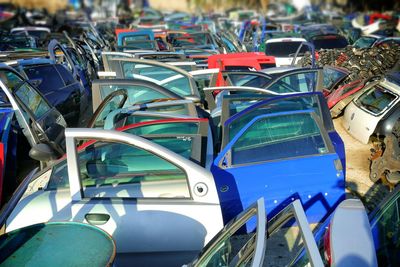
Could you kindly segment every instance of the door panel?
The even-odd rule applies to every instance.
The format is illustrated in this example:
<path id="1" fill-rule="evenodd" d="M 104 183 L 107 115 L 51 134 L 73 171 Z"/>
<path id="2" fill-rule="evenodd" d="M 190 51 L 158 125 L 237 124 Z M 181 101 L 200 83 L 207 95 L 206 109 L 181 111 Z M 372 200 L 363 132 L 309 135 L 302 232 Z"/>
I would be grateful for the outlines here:
<path id="1" fill-rule="evenodd" d="M 247 207 L 259 197 L 265 197 L 267 214 L 271 217 L 294 199 L 300 199 L 306 206 L 306 211 L 308 218 L 311 222 L 321 221 L 335 206 L 344 196 L 344 177 L 339 165 L 340 161 L 331 144 L 328 135 L 314 113 L 309 111 L 297 111 L 263 115 L 256 117 L 245 126 L 220 153 L 214 161 L 212 168 L 220 198 L 225 222 Z"/>
<path id="2" fill-rule="evenodd" d="M 139 137 L 119 132 L 88 129 L 66 130 L 67 144 L 68 175 L 71 191 L 73 220 L 86 222 L 87 214 L 105 214 L 110 216 L 109 220 L 98 226 L 112 235 L 117 245 L 117 262 L 123 258 L 149 266 L 179 266 L 191 259 L 222 227 L 222 216 L 213 178 L 209 172 L 188 160 L 158 145 Z M 73 144 L 80 139 L 100 140 L 84 146 L 78 155 Z M 154 263 L 148 263 L 149 256 L 143 257 L 149 252 Z"/>

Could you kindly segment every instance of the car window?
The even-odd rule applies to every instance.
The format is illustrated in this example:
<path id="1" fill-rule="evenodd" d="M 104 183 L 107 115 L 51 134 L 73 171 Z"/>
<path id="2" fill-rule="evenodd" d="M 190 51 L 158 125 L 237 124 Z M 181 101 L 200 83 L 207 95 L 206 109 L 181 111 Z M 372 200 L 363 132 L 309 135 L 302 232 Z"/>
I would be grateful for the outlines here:
<path id="1" fill-rule="evenodd" d="M 269 56 L 282 57 L 293 57 L 302 42 L 303 41 L 283 41 L 281 42 L 268 42 L 266 45 L 265 54 Z M 304 53 L 308 51 L 308 47 L 304 46 L 300 49 L 299 55 L 304 55 Z"/>
<path id="2" fill-rule="evenodd" d="M 27 83 L 25 82 L 18 88 L 13 91 L 22 102 L 31 112 L 33 115 L 35 119 L 39 119 L 41 117 L 51 109 L 50 105 L 48 104 L 38 92 Z"/>
<path id="3" fill-rule="evenodd" d="M 190 198 L 186 174 L 183 170 L 166 160 L 145 150 L 127 144 L 98 141 L 87 143 L 78 154 L 79 170 L 83 188 L 83 194 L 85 198 Z M 54 167 L 52 175 L 50 179 L 48 189 L 53 190 L 62 187 L 69 187 L 66 161 L 63 161 Z"/>
<path id="4" fill-rule="evenodd" d="M 338 81 L 346 76 L 346 74 L 333 68 L 324 68 L 323 71 L 323 87 L 327 89 L 332 89 L 330 88 L 338 82 Z"/>
<path id="5" fill-rule="evenodd" d="M 225 37 L 221 37 L 221 39 L 227 49 L 227 51 L 231 53 L 236 52 L 238 52 L 238 50 L 234 44 L 227 38 Z"/>
<path id="6" fill-rule="evenodd" d="M 398 97 L 398 96 L 382 87 L 378 85 L 369 90 L 364 93 L 355 101 L 356 105 L 376 115 L 380 114 L 390 106 Z"/>
<path id="7" fill-rule="evenodd" d="M 273 91 L 277 93 L 281 93 L 306 92 L 311 92 L 315 91 L 317 80 L 317 72 L 304 72 L 300 73 L 296 73 L 285 76 L 280 78 L 273 84 L 266 89 Z"/>
<path id="8" fill-rule="evenodd" d="M 64 82 L 59 74 L 54 67 L 55 66 L 48 64 L 50 65 L 43 65 L 24 67 L 24 71 L 30 80 L 38 79 L 42 82 L 38 85 L 39 90 L 45 95 L 52 93 L 57 90 L 65 86 Z"/>
<path id="9" fill-rule="evenodd" d="M 176 75 L 183 75 L 178 72 L 168 68 L 153 65 L 141 64 L 134 62 L 122 62 L 123 66 L 124 78 L 135 78 L 135 74 L 147 77 L 160 81 L 172 77 Z M 180 95 L 192 95 L 191 89 L 191 85 L 188 77 L 183 77 L 162 86 Z"/>
<path id="10" fill-rule="evenodd" d="M 17 75 L 11 71 L 7 70 L 0 70 L 0 78 L 5 85 L 12 91 L 20 85 L 24 80 L 22 79 Z"/>
<path id="11" fill-rule="evenodd" d="M 324 139 L 316 122 L 310 113 L 299 113 L 297 114 L 291 114 L 267 117 L 262 118 L 253 123 L 238 139 L 232 147 L 232 165 L 251 163 L 287 158 L 313 155 L 327 153 L 328 149 Z"/>
<path id="12" fill-rule="evenodd" d="M 254 74 L 229 73 L 228 76 L 233 86 L 244 86 L 260 88 L 264 88 L 271 80 L 271 79 L 265 76 L 258 75 Z"/>
<path id="13" fill-rule="evenodd" d="M 246 113 L 234 120 L 229 124 L 229 141 L 232 140 L 235 135 L 253 118 L 260 115 L 286 111 L 305 110 L 307 109 L 312 110 L 322 119 L 324 118 L 323 114 L 322 114 L 318 99 L 314 96 L 305 97 L 305 96 L 295 96 L 282 100 L 269 102 L 263 106 L 261 106 Z M 239 102 L 237 106 L 235 106 L 235 102 L 232 103 L 233 107 L 231 109 L 232 114 L 239 112 L 249 104 L 245 102 L 241 103 Z M 324 122 L 327 131 L 331 131 L 333 128 L 333 124 L 325 121 Z"/>
<path id="14" fill-rule="evenodd" d="M 128 94 L 128 98 L 124 106 L 126 107 L 141 103 L 145 103 L 156 99 L 169 98 L 170 96 L 148 87 L 135 85 L 116 84 L 114 85 L 100 85 L 100 91 L 102 99 L 104 99 L 111 93 L 117 90 L 121 89 L 125 89 Z"/>
<path id="15" fill-rule="evenodd" d="M 182 122 L 175 122 L 177 123 L 167 122 L 169 123 L 164 123 L 150 124 L 137 127 L 129 129 L 130 130 L 124 131 L 137 135 L 158 135 L 167 134 L 171 135 L 188 134 L 197 134 L 199 130 L 199 123 L 193 122 L 184 123 Z"/>
<path id="16" fill-rule="evenodd" d="M 63 79 L 66 85 L 69 85 L 74 83 L 77 82 L 74 78 L 71 72 L 69 72 L 67 68 L 65 66 L 57 64 L 54 65 L 57 70 Z"/>

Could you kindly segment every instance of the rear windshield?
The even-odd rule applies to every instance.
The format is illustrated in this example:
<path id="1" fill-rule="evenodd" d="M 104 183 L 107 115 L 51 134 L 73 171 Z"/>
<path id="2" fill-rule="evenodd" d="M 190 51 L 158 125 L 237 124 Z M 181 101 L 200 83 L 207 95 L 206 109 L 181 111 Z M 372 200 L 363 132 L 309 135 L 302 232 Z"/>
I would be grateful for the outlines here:
<path id="1" fill-rule="evenodd" d="M 380 114 L 389 107 L 398 96 L 380 86 L 375 86 L 374 88 L 366 92 L 362 95 L 355 101 L 356 105 L 374 114 L 374 115 L 378 115 Z"/>
<path id="2" fill-rule="evenodd" d="M 287 57 L 294 56 L 298 48 L 302 42 L 298 41 L 288 41 L 286 42 L 279 42 L 267 43 L 266 45 L 266 49 L 265 51 L 266 55 L 280 57 Z M 299 54 L 300 55 L 304 54 L 309 49 L 305 46 L 303 46 L 300 51 Z"/>
<path id="3" fill-rule="evenodd" d="M 326 49 L 343 48 L 347 46 L 348 45 L 348 41 L 343 37 L 339 36 L 324 36 L 320 37 L 317 37 L 312 41 L 315 47 L 315 49 Z"/>

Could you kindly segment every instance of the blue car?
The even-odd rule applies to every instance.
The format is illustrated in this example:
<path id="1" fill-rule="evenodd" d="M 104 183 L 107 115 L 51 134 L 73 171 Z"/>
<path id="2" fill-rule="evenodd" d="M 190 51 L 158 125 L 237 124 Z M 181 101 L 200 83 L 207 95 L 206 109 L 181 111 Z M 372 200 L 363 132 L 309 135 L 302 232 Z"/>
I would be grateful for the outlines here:
<path id="1" fill-rule="evenodd" d="M 55 63 L 53 60 L 42 58 L 35 58 L 33 59 L 28 59 L 15 61 L 11 66 L 15 68 L 21 74 L 34 85 L 35 85 L 51 104 L 57 108 L 63 116 L 70 127 L 84 126 L 88 116 L 91 112 L 89 95 L 79 81 L 74 78 L 72 74 L 64 65 Z"/>

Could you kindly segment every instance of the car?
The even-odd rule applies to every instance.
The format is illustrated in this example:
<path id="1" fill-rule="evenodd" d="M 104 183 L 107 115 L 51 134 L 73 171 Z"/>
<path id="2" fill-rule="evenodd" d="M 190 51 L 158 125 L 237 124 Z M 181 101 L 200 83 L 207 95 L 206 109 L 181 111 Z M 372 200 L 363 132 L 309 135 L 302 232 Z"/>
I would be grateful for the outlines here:
<path id="1" fill-rule="evenodd" d="M 275 56 L 276 65 L 277 67 L 291 65 L 294 56 L 299 46 L 303 42 L 307 41 L 303 38 L 295 38 L 286 37 L 282 38 L 278 38 L 268 39 L 265 43 L 265 53 L 271 56 Z M 300 52 L 304 53 L 306 50 L 304 49 Z"/>
<path id="2" fill-rule="evenodd" d="M 391 129 L 394 123 L 400 115 L 398 112 L 400 86 L 398 75 L 389 75 L 384 79 L 373 83 L 355 97 L 351 103 L 347 107 L 344 114 L 343 126 L 353 137 L 362 143 L 366 144 L 370 141 L 371 137 L 380 136 L 384 136 L 391 133 Z"/>
<path id="3" fill-rule="evenodd" d="M 64 65 L 55 63 L 49 59 L 33 58 L 35 59 L 29 59 L 13 61 L 7 64 L 17 70 L 28 80 L 35 85 L 51 104 L 59 110 L 69 126 L 74 127 L 80 125 L 86 125 L 87 120 L 90 116 L 90 102 L 91 102 L 87 93 L 79 81 L 74 78 L 72 74 Z"/>

